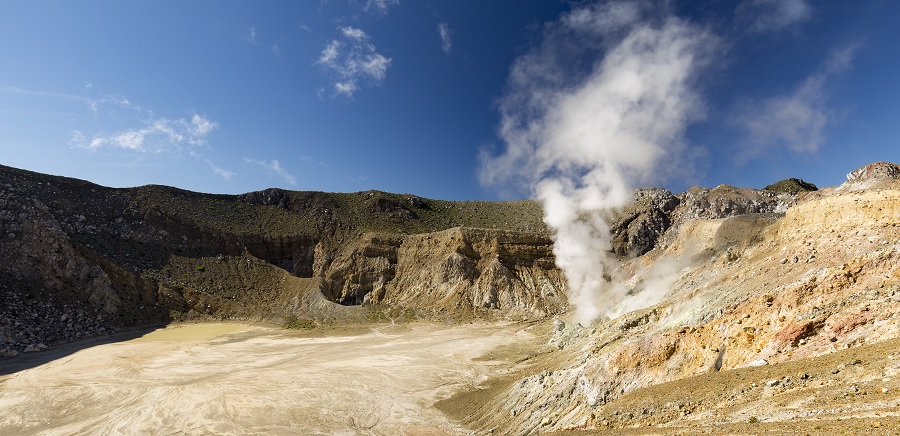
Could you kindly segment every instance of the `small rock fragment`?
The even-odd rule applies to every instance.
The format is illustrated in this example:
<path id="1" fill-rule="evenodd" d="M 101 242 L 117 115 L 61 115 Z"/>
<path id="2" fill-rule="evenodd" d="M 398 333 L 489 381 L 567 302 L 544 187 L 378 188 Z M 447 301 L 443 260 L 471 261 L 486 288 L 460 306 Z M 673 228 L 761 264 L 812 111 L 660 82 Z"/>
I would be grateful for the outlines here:
<path id="1" fill-rule="evenodd" d="M 564 330 L 565 326 L 564 322 L 556 318 L 553 322 L 553 329 L 556 331 L 560 331 Z"/>

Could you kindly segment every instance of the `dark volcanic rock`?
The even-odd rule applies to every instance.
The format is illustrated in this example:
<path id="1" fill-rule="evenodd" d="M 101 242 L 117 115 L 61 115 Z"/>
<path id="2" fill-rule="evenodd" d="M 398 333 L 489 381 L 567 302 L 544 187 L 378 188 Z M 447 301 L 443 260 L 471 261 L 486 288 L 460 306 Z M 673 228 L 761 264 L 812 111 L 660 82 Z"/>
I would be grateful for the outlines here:
<path id="1" fill-rule="evenodd" d="M 633 201 L 620 210 L 614 213 L 610 225 L 610 230 L 613 236 L 612 243 L 613 251 L 616 255 L 634 257 L 639 256 L 653 249 L 661 235 L 668 229 L 671 224 L 670 214 L 681 201 L 668 190 L 657 188 L 645 188 L 636 190 L 633 195 Z"/>

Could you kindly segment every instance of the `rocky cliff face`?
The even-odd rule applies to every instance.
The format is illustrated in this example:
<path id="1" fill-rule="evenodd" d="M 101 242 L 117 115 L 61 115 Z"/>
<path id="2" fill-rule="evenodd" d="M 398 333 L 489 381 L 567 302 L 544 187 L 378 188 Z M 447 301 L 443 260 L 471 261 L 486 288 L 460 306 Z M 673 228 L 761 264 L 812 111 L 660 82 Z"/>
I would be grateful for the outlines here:
<path id="1" fill-rule="evenodd" d="M 405 239 L 398 252 L 397 275 L 381 292 L 375 294 L 373 302 L 410 308 L 442 317 L 461 316 L 483 316 L 527 320 L 541 319 L 567 310 L 567 303 L 562 275 L 553 265 L 552 242 L 547 236 L 498 230 L 454 228 L 446 231 L 412 236 Z"/>

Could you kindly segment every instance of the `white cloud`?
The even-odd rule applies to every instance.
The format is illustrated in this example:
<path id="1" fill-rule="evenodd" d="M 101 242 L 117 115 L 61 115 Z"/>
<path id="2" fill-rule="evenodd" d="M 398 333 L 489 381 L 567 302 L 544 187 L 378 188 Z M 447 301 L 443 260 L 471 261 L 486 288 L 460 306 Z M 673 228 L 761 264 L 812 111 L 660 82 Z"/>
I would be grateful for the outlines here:
<path id="1" fill-rule="evenodd" d="M 370 38 L 363 30 L 349 26 L 338 28 L 344 40 L 331 40 L 323 49 L 316 63 L 324 67 L 331 77 L 335 94 L 350 97 L 358 90 L 362 81 L 376 86 L 384 80 L 392 60 L 377 52 L 376 47 L 370 42 Z"/>
<path id="2" fill-rule="evenodd" d="M 613 1 L 602 3 L 598 3 L 584 7 L 574 9 L 561 17 L 562 23 L 570 29 L 580 32 L 589 34 L 595 32 L 606 34 L 628 28 L 635 23 L 642 19 L 645 5 L 629 1 Z"/>
<path id="3" fill-rule="evenodd" d="M 748 134 L 751 145 L 738 154 L 738 160 L 747 160 L 773 147 L 783 147 L 795 153 L 815 153 L 826 140 L 825 129 L 833 118 L 827 107 L 827 83 L 830 78 L 848 69 L 859 45 L 855 44 L 846 46 L 834 51 L 821 69 L 808 77 L 789 94 L 769 97 L 758 101 L 744 102 L 733 117 L 733 123 Z"/>
<path id="4" fill-rule="evenodd" d="M 276 58 L 279 59 L 283 59 L 283 56 L 281 51 L 280 48 L 277 43 L 271 47 L 271 51 Z"/>
<path id="5" fill-rule="evenodd" d="M 245 162 L 258 166 L 266 170 L 269 174 L 280 178 L 290 185 L 295 187 L 297 184 L 297 179 L 283 168 L 278 160 L 274 159 L 268 162 L 249 158 L 244 158 Z"/>
<path id="6" fill-rule="evenodd" d="M 390 64 L 391 60 L 378 53 L 373 53 L 365 56 L 358 65 L 359 70 L 365 75 L 367 75 L 377 81 L 382 81 L 385 77 L 388 68 Z"/>
<path id="7" fill-rule="evenodd" d="M 361 41 L 366 39 L 367 37 L 366 33 L 360 29 L 349 26 L 340 28 L 342 34 L 347 38 L 353 40 Z"/>
<path id="8" fill-rule="evenodd" d="M 109 104 L 115 105 L 123 108 L 138 111 L 142 111 L 141 107 L 133 104 L 126 98 L 119 94 L 112 94 L 110 95 L 105 95 L 98 98 L 86 97 L 86 104 L 93 114 L 96 116 L 102 106 Z"/>
<path id="9" fill-rule="evenodd" d="M 195 113 L 192 117 L 191 122 L 192 132 L 195 137 L 199 137 L 201 138 L 206 136 L 213 130 L 218 127 L 218 124 Z"/>
<path id="10" fill-rule="evenodd" d="M 256 44 L 258 43 L 257 38 L 257 34 L 256 30 L 254 26 L 252 26 L 248 28 L 248 32 L 246 38 L 246 40 L 252 44 Z"/>
<path id="11" fill-rule="evenodd" d="M 308 33 L 312 33 L 312 29 L 306 24 L 302 22 L 298 22 L 297 25 L 298 28 Z"/>
<path id="12" fill-rule="evenodd" d="M 103 148 L 113 148 L 124 149 L 144 153 L 153 153 L 178 151 L 183 146 L 200 146 L 206 144 L 206 138 L 211 131 L 218 127 L 218 124 L 195 113 L 190 120 L 184 118 L 174 119 L 158 118 L 143 122 L 143 127 L 110 134 L 96 134 L 88 140 L 82 132 L 74 131 L 70 139 L 70 145 L 91 150 L 95 150 Z"/>
<path id="13" fill-rule="evenodd" d="M 389 8 L 395 5 L 399 5 L 399 0 L 367 0 L 365 5 L 364 10 L 368 12 L 372 12 L 380 14 L 386 14 Z"/>
<path id="14" fill-rule="evenodd" d="M 615 309 L 608 302 L 625 298 L 604 278 L 615 270 L 616 261 L 609 256 L 611 237 L 602 212 L 628 202 L 634 184 L 648 182 L 658 175 L 662 161 L 678 162 L 687 125 L 704 117 L 704 106 L 697 90 L 697 74 L 708 65 L 720 42 L 705 29 L 667 14 L 665 10 L 648 10 L 647 3 L 613 2 L 576 7 L 557 21 L 546 25 L 541 46 L 517 58 L 510 70 L 506 93 L 500 101 L 499 133 L 506 146 L 501 155 L 482 152 L 480 178 L 488 186 L 527 185 L 544 207 L 544 220 L 553 231 L 556 262 L 567 278 L 569 301 L 576 306 L 575 320 L 585 324 L 601 313 L 612 314 Z"/>
<path id="15" fill-rule="evenodd" d="M 809 19 L 812 15 L 812 9 L 806 0 L 744 0 L 736 10 L 736 19 L 753 32 L 768 32 L 784 30 L 794 25 Z"/>
<path id="16" fill-rule="evenodd" d="M 339 82 L 334 84 L 335 93 L 351 97 L 358 88 L 355 81 L 350 81 L 346 82 Z"/>
<path id="17" fill-rule="evenodd" d="M 340 54 L 341 42 L 334 40 L 329 43 L 326 46 L 322 51 L 318 60 L 317 63 L 329 66 L 334 65 Z"/>
<path id="18" fill-rule="evenodd" d="M 447 23 L 438 23 L 438 33 L 440 37 L 441 41 L 441 47 L 445 54 L 449 54 L 452 47 L 451 31 L 450 30 Z"/>

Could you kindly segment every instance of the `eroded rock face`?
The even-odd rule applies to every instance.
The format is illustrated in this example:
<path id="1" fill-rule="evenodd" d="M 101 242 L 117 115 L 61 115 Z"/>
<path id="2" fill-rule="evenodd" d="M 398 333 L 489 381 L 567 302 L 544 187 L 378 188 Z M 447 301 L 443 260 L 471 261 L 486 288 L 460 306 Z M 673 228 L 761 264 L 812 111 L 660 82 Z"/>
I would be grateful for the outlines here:
<path id="1" fill-rule="evenodd" d="M 322 292 L 331 300 L 345 305 L 372 304 L 412 309 L 421 315 L 452 319 L 462 319 L 481 316 L 521 319 L 538 319 L 567 310 L 567 305 L 562 276 L 553 263 L 552 241 L 545 235 L 531 233 L 483 229 L 454 228 L 446 231 L 406 236 L 378 234 L 365 234 L 344 248 L 326 265 L 322 265 L 326 282 Z"/>
<path id="2" fill-rule="evenodd" d="M 538 319 L 564 311 L 568 308 L 562 274 L 553 264 L 552 242 L 548 237 L 537 234 L 494 230 L 457 228 L 439 232 L 407 237 L 397 251 L 396 278 L 386 286 L 384 295 L 373 299 L 374 302 L 410 308 L 426 313 L 452 318 L 478 316 L 495 316 L 513 319 Z"/>
<path id="3" fill-rule="evenodd" d="M 876 180 L 895 180 L 900 179 L 900 165 L 895 164 L 888 162 L 876 162 L 862 167 L 846 175 L 847 181 L 851 183 L 855 183 Z"/>
<path id="4" fill-rule="evenodd" d="M 397 250 L 404 238 L 396 235 L 367 234 L 360 238 L 338 255 L 330 264 L 325 273 L 325 287 L 322 292 L 331 300 L 346 305 L 356 305 L 371 302 L 378 299 L 378 295 L 383 295 L 385 285 L 394 279 L 396 273 L 397 255 Z"/>

